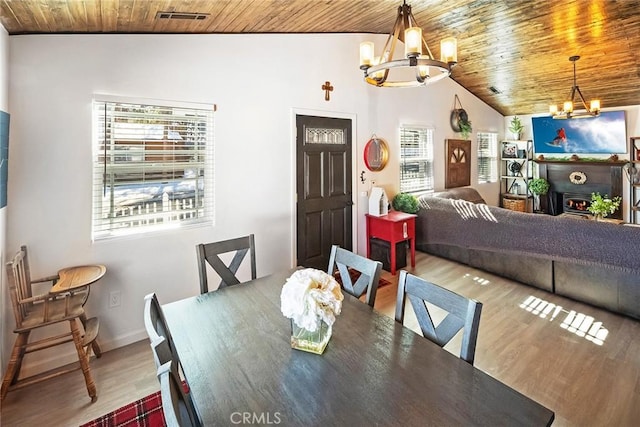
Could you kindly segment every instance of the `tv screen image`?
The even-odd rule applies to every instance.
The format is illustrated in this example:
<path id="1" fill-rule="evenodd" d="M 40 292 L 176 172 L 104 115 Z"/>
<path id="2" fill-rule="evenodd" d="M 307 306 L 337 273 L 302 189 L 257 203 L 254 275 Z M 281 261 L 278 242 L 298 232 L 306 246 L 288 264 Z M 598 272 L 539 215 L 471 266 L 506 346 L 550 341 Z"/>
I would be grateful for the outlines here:
<path id="1" fill-rule="evenodd" d="M 625 111 L 600 112 L 599 117 L 578 118 L 562 120 L 554 119 L 550 116 L 532 118 L 532 125 L 534 149 L 535 153 L 556 154 L 572 154 L 576 153 L 589 154 L 619 154 L 627 152 Z"/>

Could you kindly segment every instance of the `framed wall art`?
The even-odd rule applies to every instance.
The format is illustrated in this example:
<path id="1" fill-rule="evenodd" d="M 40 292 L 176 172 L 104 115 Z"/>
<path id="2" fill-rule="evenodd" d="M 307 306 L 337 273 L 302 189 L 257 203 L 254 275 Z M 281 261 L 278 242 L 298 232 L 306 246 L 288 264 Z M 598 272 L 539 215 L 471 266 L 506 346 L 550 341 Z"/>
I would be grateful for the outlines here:
<path id="1" fill-rule="evenodd" d="M 626 124 L 625 111 L 600 112 L 600 116 L 567 120 L 557 120 L 547 116 L 532 118 L 534 153 L 565 154 L 569 153 L 588 154 L 622 154 L 627 152 Z"/>
<path id="2" fill-rule="evenodd" d="M 516 144 L 508 143 L 503 143 L 502 150 L 502 157 L 505 158 L 517 158 L 518 156 L 518 147 Z"/>
<path id="3" fill-rule="evenodd" d="M 379 138 L 374 135 L 365 145 L 364 154 L 364 161 L 367 168 L 371 171 L 381 171 L 387 164 L 389 153 L 388 145 L 383 139 Z"/>

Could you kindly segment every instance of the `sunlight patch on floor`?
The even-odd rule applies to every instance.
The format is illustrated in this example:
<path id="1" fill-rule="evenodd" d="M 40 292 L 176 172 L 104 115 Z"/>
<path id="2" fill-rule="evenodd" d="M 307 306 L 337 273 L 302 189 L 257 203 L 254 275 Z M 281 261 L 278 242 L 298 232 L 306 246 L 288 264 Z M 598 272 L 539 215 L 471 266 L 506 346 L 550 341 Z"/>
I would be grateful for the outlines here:
<path id="1" fill-rule="evenodd" d="M 476 275 L 476 276 L 466 273 L 463 277 L 466 279 L 471 279 L 472 281 L 477 283 L 481 285 L 481 286 L 485 286 L 490 284 L 489 280 Z"/>
<path id="2" fill-rule="evenodd" d="M 530 296 L 518 306 L 521 308 L 541 318 L 551 322 L 561 313 L 567 314 L 560 325 L 560 327 L 597 345 L 603 345 L 608 335 L 608 330 L 603 327 L 603 323 L 596 321 L 593 317 L 571 310 L 565 310 L 560 306 L 554 304 L 537 297 Z"/>

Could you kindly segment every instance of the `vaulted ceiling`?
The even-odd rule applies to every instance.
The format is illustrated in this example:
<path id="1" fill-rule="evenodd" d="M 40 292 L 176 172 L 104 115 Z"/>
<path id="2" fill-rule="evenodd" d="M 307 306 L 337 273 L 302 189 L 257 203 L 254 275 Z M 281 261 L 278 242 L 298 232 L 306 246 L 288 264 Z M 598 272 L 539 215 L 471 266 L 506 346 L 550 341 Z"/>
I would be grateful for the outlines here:
<path id="1" fill-rule="evenodd" d="M 504 115 L 539 113 L 547 112 L 549 103 L 560 103 L 569 97 L 573 79 L 573 68 L 568 58 L 574 54 L 582 57 L 577 63 L 577 82 L 586 99 L 599 98 L 603 108 L 640 105 L 640 0 L 409 0 L 414 15 L 431 50 L 439 56 L 439 39 L 452 35 L 458 38 L 458 64 L 451 73 L 453 79 Z M 401 0 L 53 0 L 0 0 L 0 20 L 10 35 L 72 33 L 388 33 L 392 28 Z M 194 12 L 203 14 L 203 19 L 157 19 L 157 12 Z"/>

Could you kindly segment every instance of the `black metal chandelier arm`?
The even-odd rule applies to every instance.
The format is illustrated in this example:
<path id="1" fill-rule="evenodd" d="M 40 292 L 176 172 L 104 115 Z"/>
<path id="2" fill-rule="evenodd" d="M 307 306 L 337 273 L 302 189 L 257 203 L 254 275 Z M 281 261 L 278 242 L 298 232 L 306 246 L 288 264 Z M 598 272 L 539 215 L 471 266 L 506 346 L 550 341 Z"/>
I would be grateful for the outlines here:
<path id="1" fill-rule="evenodd" d="M 583 105 L 585 110 L 590 111 L 590 109 L 587 104 L 587 103 L 578 86 L 576 85 L 574 88 L 575 90 L 578 94 L 581 101 Z M 572 96 L 572 100 L 573 102 L 573 98 Z"/>

